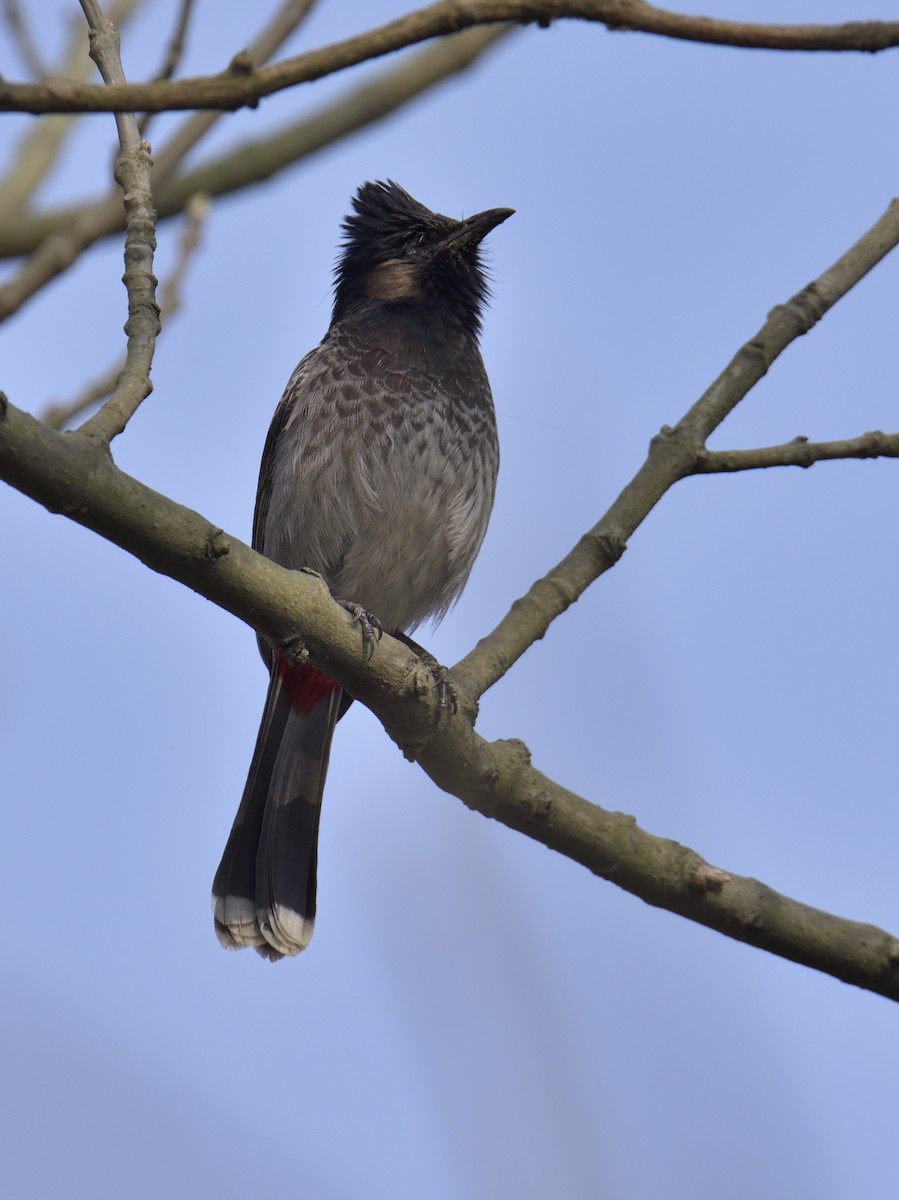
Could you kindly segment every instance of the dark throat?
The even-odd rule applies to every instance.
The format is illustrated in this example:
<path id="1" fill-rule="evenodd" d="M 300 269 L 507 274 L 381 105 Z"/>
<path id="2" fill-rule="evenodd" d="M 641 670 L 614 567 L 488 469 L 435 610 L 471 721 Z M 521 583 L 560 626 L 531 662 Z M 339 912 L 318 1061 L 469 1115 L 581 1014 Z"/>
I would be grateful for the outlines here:
<path id="1" fill-rule="evenodd" d="M 392 304 L 364 299 L 352 304 L 346 312 L 332 323 L 331 332 L 344 332 L 384 351 L 392 361 L 391 365 L 419 369 L 429 374 L 443 375 L 480 359 L 476 333 L 465 326 L 451 306 L 424 302 L 412 304 Z"/>

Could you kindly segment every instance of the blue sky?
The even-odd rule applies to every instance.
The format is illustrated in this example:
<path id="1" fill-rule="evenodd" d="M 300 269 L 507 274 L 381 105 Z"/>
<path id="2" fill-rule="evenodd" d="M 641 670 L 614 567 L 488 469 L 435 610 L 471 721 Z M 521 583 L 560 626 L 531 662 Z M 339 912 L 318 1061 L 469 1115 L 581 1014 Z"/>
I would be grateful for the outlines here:
<path id="1" fill-rule="evenodd" d="M 266 686 L 251 632 L 215 606 L 6 488 L 0 496 L 0 544 L 4 565 L 0 731 L 5 828 L 0 854 L 8 901 L 0 982 L 5 1032 L 0 1158 L 3 1193 L 23 1197 L 279 1196 L 419 1198 L 692 1197 L 698 1185 L 733 1197 L 887 1195 L 894 1191 L 899 1046 L 894 1005 L 661 912 L 439 793 L 358 704 L 337 729 L 323 815 L 317 936 L 304 956 L 277 966 L 220 950 L 212 929 L 208 890 L 244 781 Z M 493 521 L 465 596 L 425 644 L 453 663 L 594 523 L 640 464 L 651 436 L 683 413 L 773 307 L 821 272 L 873 222 L 896 193 L 895 56 L 782 55 L 695 46 L 571 23 L 516 33 L 472 70 L 390 119 L 237 198 L 216 202 L 177 317 L 159 340 L 152 394 L 114 448 L 118 465 L 248 541 L 259 456 L 271 413 L 294 363 L 326 330 L 338 223 L 363 179 L 393 177 L 431 207 L 456 216 L 507 204 L 518 212 L 490 238 L 495 298 L 483 333 L 504 455 Z M 880 460 L 691 480 L 677 486 L 633 538 L 627 553 L 482 701 L 480 732 L 525 739 L 539 769 L 593 800 L 807 903 L 897 930 L 897 464 Z M 896 258 L 888 259 L 785 355 L 713 439 L 719 448 L 897 429 Z M 2 329 L 0 387 L 30 409 L 75 394 L 122 346 L 121 243 L 99 246 Z M 216 71 L 247 41 L 266 6 L 201 4 L 184 71 Z M 195 159 L 296 118 L 352 82 L 348 76 L 285 94 L 221 122 Z M 44 195 L 51 202 L 106 187 L 113 119 L 86 120 Z M 322 2 L 289 51 L 322 43 L 403 11 L 381 0 L 362 6 Z M 830 0 L 743 6 L 716 1 L 709 14 L 804 22 L 877 16 Z M 125 66 L 134 78 L 155 68 L 176 6 L 158 2 L 125 35 Z M 58 44 L 71 3 L 42 6 L 46 37 Z M 174 261 L 178 226 L 159 228 L 159 275 Z M 6 154 L 29 120 L 4 118 Z M 163 118 L 150 134 L 160 144 L 179 118 Z M 0 73 L 21 74 L 4 44 Z"/>

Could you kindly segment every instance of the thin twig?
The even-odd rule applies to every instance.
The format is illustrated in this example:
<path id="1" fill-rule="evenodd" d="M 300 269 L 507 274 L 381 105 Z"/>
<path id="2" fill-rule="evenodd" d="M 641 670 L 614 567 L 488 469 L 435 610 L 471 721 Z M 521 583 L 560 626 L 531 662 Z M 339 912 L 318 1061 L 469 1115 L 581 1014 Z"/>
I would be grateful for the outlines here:
<path id="1" fill-rule="evenodd" d="M 162 64 L 154 79 L 169 79 L 173 77 L 185 51 L 187 34 L 193 10 L 194 0 L 180 0 L 174 28 L 170 38 Z M 139 120 L 139 126 L 142 137 L 146 137 L 147 130 L 156 114 L 145 112 Z"/>
<path id="2" fill-rule="evenodd" d="M 199 245 L 203 227 L 210 209 L 209 198 L 198 195 L 191 200 L 185 210 L 185 221 L 179 241 L 177 258 L 172 270 L 160 287 L 160 321 L 162 332 L 166 329 L 169 321 L 181 308 L 183 282 L 195 252 Z M 50 404 L 41 415 L 41 420 L 53 429 L 62 429 L 89 408 L 111 394 L 126 364 L 126 356 L 122 355 L 116 363 L 94 379 L 70 402 Z"/>
<path id="3" fill-rule="evenodd" d="M 153 273 L 153 259 L 155 248 L 155 219 L 150 182 L 151 161 L 149 145 L 142 140 L 135 115 L 131 113 L 116 113 L 120 150 L 115 169 L 115 177 L 124 195 L 126 233 L 124 255 L 125 265 L 124 280 L 128 295 L 127 348 L 125 365 L 107 402 L 82 427 L 82 431 L 98 438 L 106 444 L 126 427 L 128 421 L 151 390 L 150 373 L 159 327 L 159 307 L 156 300 L 156 279 Z M 107 86 L 121 86 L 125 81 L 117 30 L 104 15 L 97 0 L 80 0 L 89 27 L 90 53 Z"/>
<path id="4" fill-rule="evenodd" d="M 48 73 L 40 51 L 32 36 L 27 22 L 23 16 L 17 0 L 3 0 L 3 8 L 5 20 L 26 70 L 34 80 L 43 80 Z"/>
<path id="5" fill-rule="evenodd" d="M 186 218 L 180 237 L 177 257 L 173 268 L 162 285 L 161 294 L 161 317 L 170 318 L 181 309 L 182 301 L 182 289 L 187 273 L 200 242 L 202 233 L 211 208 L 209 196 L 198 194 L 192 198 L 186 209 Z"/>
<path id="6" fill-rule="evenodd" d="M 194 0 L 181 0 L 180 6 L 174 29 L 168 45 L 165 58 L 157 77 L 163 79 L 170 79 L 174 74 L 185 50 L 187 30 L 191 19 Z"/>
<path id="7" fill-rule="evenodd" d="M 621 557 L 631 536 L 662 497 L 679 480 L 700 471 L 709 454 L 704 445 L 707 438 L 764 375 L 786 346 L 811 329 L 823 315 L 899 243 L 899 200 L 894 200 L 879 220 L 835 264 L 785 304 L 775 307 L 758 333 L 746 343 L 709 388 L 674 427 L 666 427 L 653 440 L 645 462 L 596 525 L 585 534 L 569 554 L 513 604 L 509 613 L 453 669 L 453 677 L 477 698 L 501 678 L 517 660 L 586 589 Z"/>
<path id="8" fill-rule="evenodd" d="M 246 73 L 243 62 L 235 61 L 230 71 L 216 75 L 122 86 L 113 93 L 95 86 L 56 84 L 19 84 L 0 82 L 0 109 L 31 112 L 202 109 L 233 109 L 255 105 L 265 96 L 323 77 L 420 42 L 477 25 L 501 22 L 547 26 L 558 19 L 578 19 L 599 23 L 614 31 L 639 31 L 681 40 L 756 49 L 872 53 L 899 45 L 899 21 L 861 21 L 838 24 L 779 25 L 719 20 L 661 9 L 639 0 L 440 0 L 436 4 L 331 45 Z"/>
<path id="9" fill-rule="evenodd" d="M 899 457 L 899 433 L 887 434 L 880 431 L 871 431 L 857 437 L 823 442 L 812 442 L 800 435 L 788 443 L 757 448 L 710 451 L 706 448 L 700 451 L 690 473 L 695 474 L 725 473 L 784 466 L 807 468 L 818 462 L 836 460 Z"/>

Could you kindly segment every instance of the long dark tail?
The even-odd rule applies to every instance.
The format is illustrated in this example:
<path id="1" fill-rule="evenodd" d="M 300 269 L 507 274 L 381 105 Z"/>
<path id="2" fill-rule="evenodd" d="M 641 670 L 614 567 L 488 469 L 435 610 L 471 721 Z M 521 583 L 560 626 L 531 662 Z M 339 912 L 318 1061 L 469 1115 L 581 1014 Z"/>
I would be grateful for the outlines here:
<path id="1" fill-rule="evenodd" d="M 270 960 L 296 954 L 307 946 L 313 933 L 316 903 L 317 844 L 321 804 L 333 731 L 341 708 L 341 688 L 310 666 L 283 674 L 276 666 L 271 675 L 265 708 L 244 793 L 213 885 L 213 907 L 217 937 L 226 948 L 252 946 Z"/>

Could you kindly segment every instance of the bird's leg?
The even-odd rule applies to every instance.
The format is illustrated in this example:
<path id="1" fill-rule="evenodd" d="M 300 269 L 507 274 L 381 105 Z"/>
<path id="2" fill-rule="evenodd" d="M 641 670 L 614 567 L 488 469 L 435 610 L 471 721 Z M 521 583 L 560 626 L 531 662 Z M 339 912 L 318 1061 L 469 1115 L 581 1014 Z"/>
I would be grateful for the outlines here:
<path id="1" fill-rule="evenodd" d="M 353 624 L 358 625 L 362 634 L 363 651 L 366 661 L 370 660 L 373 654 L 377 643 L 383 635 L 383 629 L 381 621 L 376 615 L 366 611 L 362 606 L 354 602 L 345 600 L 335 597 L 336 602 L 348 612 L 353 619 Z"/>
<path id="2" fill-rule="evenodd" d="M 438 707 L 441 712 L 449 708 L 452 712 L 456 712 L 458 705 L 458 697 L 454 686 L 449 676 L 448 668 L 439 663 L 437 659 L 405 633 L 398 630 L 392 635 L 415 653 L 432 674 L 438 694 Z"/>

